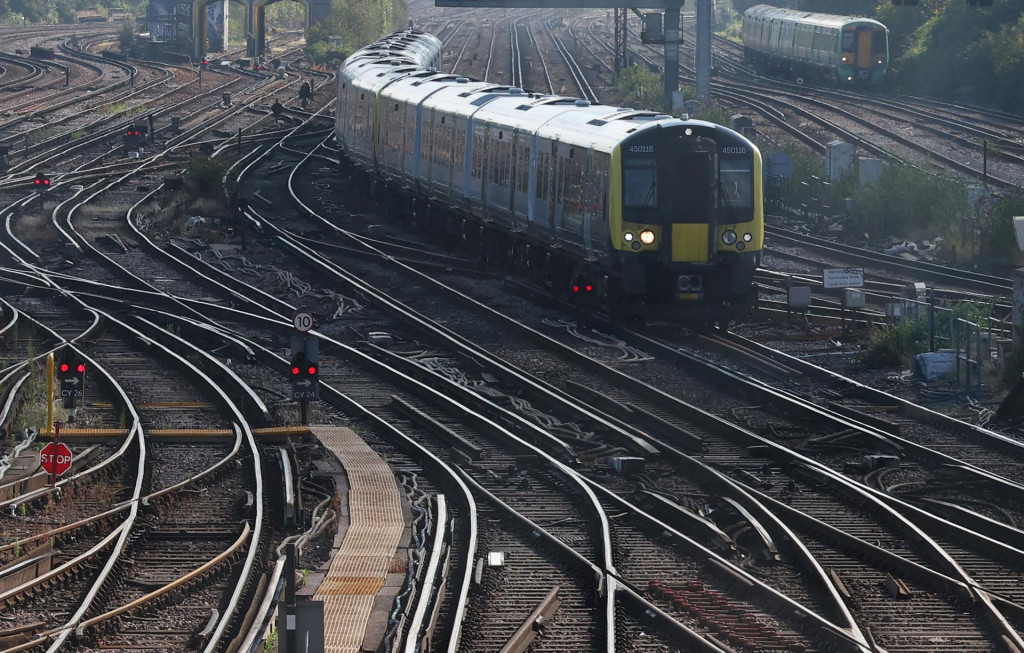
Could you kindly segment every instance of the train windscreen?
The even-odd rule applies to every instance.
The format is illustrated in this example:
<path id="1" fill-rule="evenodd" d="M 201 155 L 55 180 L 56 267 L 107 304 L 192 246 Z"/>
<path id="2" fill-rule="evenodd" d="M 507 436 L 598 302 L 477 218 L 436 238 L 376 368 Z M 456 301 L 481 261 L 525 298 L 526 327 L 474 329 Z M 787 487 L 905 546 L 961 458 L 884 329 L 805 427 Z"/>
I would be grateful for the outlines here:
<path id="1" fill-rule="evenodd" d="M 744 159 L 734 160 L 727 158 L 723 158 L 720 163 L 719 179 L 721 183 L 720 190 L 720 201 L 722 206 L 733 209 L 751 209 L 753 205 L 753 179 L 750 160 Z"/>
<path id="2" fill-rule="evenodd" d="M 631 157 L 624 162 L 623 173 L 623 204 L 624 208 L 640 209 L 657 207 L 657 168 L 655 156 L 649 157 Z"/>

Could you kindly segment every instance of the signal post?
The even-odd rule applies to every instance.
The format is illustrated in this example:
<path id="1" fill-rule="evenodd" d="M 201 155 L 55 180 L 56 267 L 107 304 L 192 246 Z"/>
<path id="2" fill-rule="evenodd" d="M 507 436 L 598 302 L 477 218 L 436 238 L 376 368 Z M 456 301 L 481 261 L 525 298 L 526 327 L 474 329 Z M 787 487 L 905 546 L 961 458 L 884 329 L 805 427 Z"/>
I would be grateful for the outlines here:
<path id="1" fill-rule="evenodd" d="M 292 398 L 300 402 L 301 421 L 304 425 L 308 423 L 308 400 L 319 398 L 319 340 L 314 336 L 307 335 L 316 324 L 311 312 L 299 311 L 293 317 L 293 326 L 295 330 L 291 342 L 291 354 L 289 368 L 289 377 L 291 381 Z"/>

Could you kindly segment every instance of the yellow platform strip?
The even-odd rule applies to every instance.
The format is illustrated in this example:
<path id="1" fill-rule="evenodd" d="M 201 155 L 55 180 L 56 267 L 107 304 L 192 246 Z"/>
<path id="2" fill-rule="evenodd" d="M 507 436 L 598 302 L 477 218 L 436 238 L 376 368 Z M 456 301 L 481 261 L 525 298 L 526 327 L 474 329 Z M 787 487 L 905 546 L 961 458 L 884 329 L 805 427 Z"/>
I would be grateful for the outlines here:
<path id="1" fill-rule="evenodd" d="M 313 598 L 324 602 L 325 653 L 359 653 L 376 594 L 384 584 L 391 567 L 405 525 L 398 488 L 391 468 L 351 429 L 333 427 L 313 427 L 312 431 L 345 468 L 350 487 L 349 498 L 350 524 L 340 548 L 334 557 L 327 575 Z"/>
<path id="2" fill-rule="evenodd" d="M 212 408 L 216 404 L 206 401 L 191 401 L 161 402 L 158 401 L 154 402 L 140 402 L 133 405 L 137 408 L 159 408 L 163 407 L 170 408 Z M 113 408 L 112 402 L 93 402 L 88 405 L 94 408 Z"/>
<path id="3" fill-rule="evenodd" d="M 234 437 L 234 431 L 230 429 L 148 429 L 144 431 L 148 437 Z M 62 427 L 60 433 L 61 437 L 77 438 L 126 437 L 129 432 L 125 429 L 99 429 Z M 254 437 L 284 437 L 309 435 L 311 431 L 309 426 L 284 426 L 252 429 Z M 43 433 L 44 437 L 52 436 L 52 433 Z"/>

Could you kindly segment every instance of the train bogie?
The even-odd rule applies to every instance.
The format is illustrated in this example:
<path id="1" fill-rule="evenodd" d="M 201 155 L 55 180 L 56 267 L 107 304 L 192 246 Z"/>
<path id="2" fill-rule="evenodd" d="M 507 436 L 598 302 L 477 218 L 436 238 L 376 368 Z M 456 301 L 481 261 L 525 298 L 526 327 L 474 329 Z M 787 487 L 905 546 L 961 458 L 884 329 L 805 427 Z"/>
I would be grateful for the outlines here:
<path id="1" fill-rule="evenodd" d="M 746 314 L 753 300 L 752 279 L 763 241 L 760 152 L 744 137 L 721 126 L 631 109 L 618 109 L 571 98 L 549 96 L 439 73 L 422 65 L 440 43 L 425 34 L 411 56 L 391 48 L 355 53 L 340 71 L 337 132 L 340 148 L 371 184 L 384 184 L 412 211 L 418 227 L 459 241 L 490 263 L 518 269 L 586 308 L 602 304 L 617 312 L 660 315 L 681 321 L 725 320 Z"/>

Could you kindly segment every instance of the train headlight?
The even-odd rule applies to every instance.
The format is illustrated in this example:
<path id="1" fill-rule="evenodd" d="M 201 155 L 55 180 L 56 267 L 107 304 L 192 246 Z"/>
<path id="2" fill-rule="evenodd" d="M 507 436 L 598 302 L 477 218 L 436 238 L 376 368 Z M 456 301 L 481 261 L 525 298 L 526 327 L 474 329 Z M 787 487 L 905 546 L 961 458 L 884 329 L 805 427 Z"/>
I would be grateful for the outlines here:
<path id="1" fill-rule="evenodd" d="M 634 234 L 631 232 L 625 232 L 623 235 L 624 240 L 627 242 L 632 242 L 634 239 Z"/>
<path id="2" fill-rule="evenodd" d="M 748 232 L 743 234 L 742 239 L 745 242 L 751 242 L 752 238 L 752 234 Z"/>
<path id="3" fill-rule="evenodd" d="M 850 75 L 847 79 L 847 81 L 852 81 L 853 77 L 851 76 Z"/>
<path id="4" fill-rule="evenodd" d="M 878 64 L 882 64 L 883 62 L 882 58 L 881 60 L 880 58 L 877 62 Z"/>
<path id="5" fill-rule="evenodd" d="M 643 244 L 648 245 L 652 245 L 655 241 L 655 235 L 653 231 L 649 230 L 645 230 L 640 232 L 640 240 Z"/>
<path id="6" fill-rule="evenodd" d="M 849 60 L 848 57 L 844 56 L 841 59 L 842 63 L 848 63 Z"/>
<path id="7" fill-rule="evenodd" d="M 723 243 L 729 246 L 734 245 L 737 241 L 737 235 L 735 231 L 731 229 L 725 230 L 722 235 L 722 239 Z"/>

